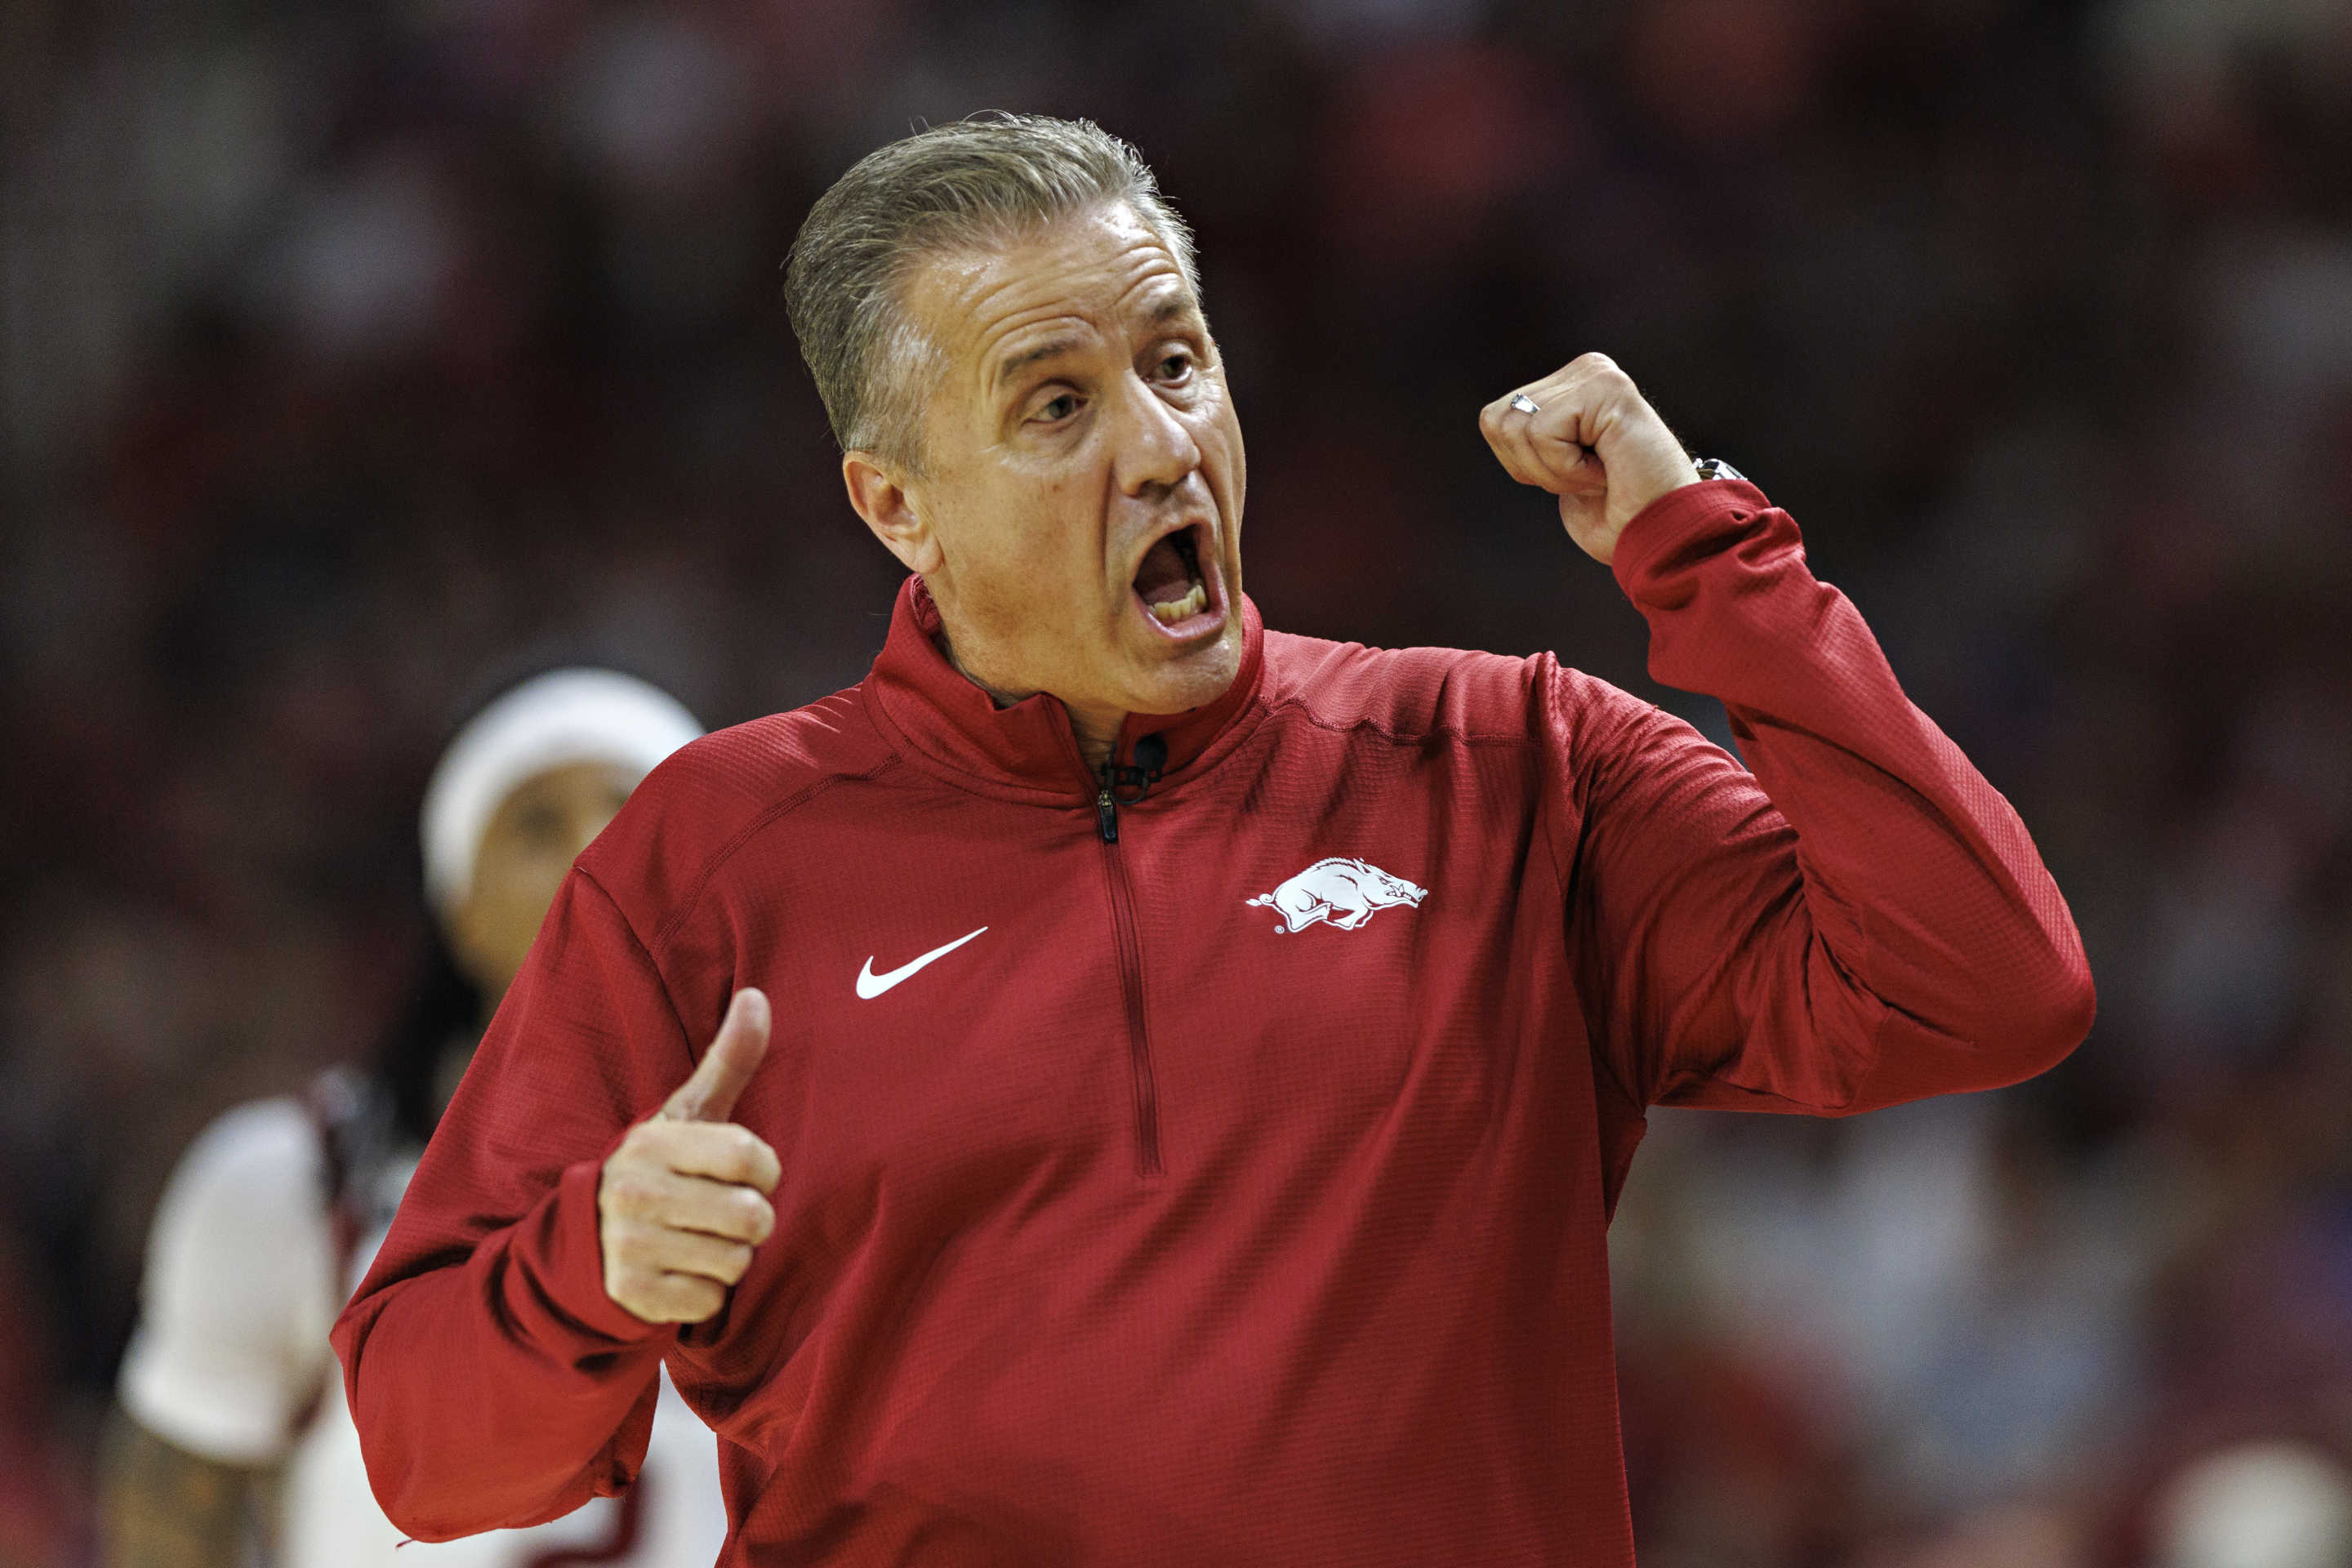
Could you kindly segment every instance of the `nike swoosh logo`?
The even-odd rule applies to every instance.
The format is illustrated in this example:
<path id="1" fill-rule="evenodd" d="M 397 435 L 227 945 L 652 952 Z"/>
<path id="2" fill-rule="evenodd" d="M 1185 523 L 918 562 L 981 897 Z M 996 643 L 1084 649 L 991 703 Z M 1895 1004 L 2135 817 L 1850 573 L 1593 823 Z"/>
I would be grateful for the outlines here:
<path id="1" fill-rule="evenodd" d="M 861 999 L 872 999 L 883 994 L 940 958 L 970 942 L 990 928 L 983 926 L 966 935 L 946 943 L 898 968 L 879 975 L 873 973 L 871 955 L 865 963 L 856 983 L 856 994 Z"/>

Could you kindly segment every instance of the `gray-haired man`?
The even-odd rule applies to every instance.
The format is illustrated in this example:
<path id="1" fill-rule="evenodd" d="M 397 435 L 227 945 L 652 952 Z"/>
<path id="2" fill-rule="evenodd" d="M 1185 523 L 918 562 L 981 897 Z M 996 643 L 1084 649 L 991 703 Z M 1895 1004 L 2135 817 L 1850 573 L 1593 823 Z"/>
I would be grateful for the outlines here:
<path id="1" fill-rule="evenodd" d="M 817 204 L 794 250 L 791 299 L 861 517 L 911 571 L 874 673 L 851 691 L 698 742 L 649 778 L 575 871 L 418 1173 L 391 1240 L 335 1332 L 379 1497 L 420 1536 L 527 1521 L 628 1481 L 661 1364 L 719 1435 L 736 1563 L 1631 1563 L 1607 1310 L 1605 1222 L 1654 1102 L 1834 1113 L 2016 1080 L 2057 1060 L 2088 1028 L 2091 987 L 2072 921 L 2016 816 L 1902 694 L 1855 610 L 1806 571 L 1793 523 L 1744 480 L 1701 477 L 1623 373 L 1591 355 L 1488 405 L 1481 423 L 1508 471 L 1555 494 L 1570 536 L 1613 571 L 1651 624 L 1655 673 L 1725 700 L 1754 775 L 1677 721 L 1552 659 L 1329 644 L 1265 629 L 1241 591 L 1242 437 L 1180 227 L 1131 150 L 1085 124 L 1012 118 L 943 127 L 874 153 Z"/>

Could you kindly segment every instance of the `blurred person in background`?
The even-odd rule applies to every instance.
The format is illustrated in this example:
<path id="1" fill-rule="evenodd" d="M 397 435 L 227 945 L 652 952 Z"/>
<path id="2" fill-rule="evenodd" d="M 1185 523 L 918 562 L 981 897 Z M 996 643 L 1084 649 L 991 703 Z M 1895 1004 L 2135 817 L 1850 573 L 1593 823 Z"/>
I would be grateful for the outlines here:
<path id="1" fill-rule="evenodd" d="M 1632 1563 L 1609 1319 L 1605 1230 L 1653 1105 L 1842 1114 L 2032 1077 L 2070 1052 L 2090 1025 L 2093 990 L 2071 918 L 2018 816 L 1903 693 L 1854 606 L 1809 573 L 1794 521 L 1736 473 L 1694 461 L 1620 368 L 1590 354 L 1493 401 L 1477 422 L 1507 473 L 1555 497 L 1559 521 L 1647 617 L 1658 678 L 1721 699 L 1753 773 L 1683 722 L 1556 659 L 1327 642 L 1266 629 L 1242 592 L 1243 443 L 1222 356 L 1202 311 L 1189 237 L 1134 149 L 1087 123 L 1007 114 L 938 127 L 870 153 L 818 200 L 793 245 L 787 294 L 858 514 L 908 571 L 882 654 L 861 687 L 700 741 L 647 784 L 575 868 L 335 1336 L 371 1472 L 394 1518 L 426 1537 L 559 1513 L 636 1469 L 662 1367 L 720 1433 L 732 1562 Z"/>
<path id="2" fill-rule="evenodd" d="M 369 1077 L 331 1070 L 304 1095 L 247 1103 L 220 1117 L 184 1155 L 162 1200 L 152 1229 L 141 1321 L 120 1375 L 121 1409 L 104 1457 L 101 1510 L 108 1568 L 228 1568 L 259 1559 L 274 1568 L 361 1568 L 433 1562 L 503 1568 L 587 1560 L 650 1568 L 704 1568 L 725 1532 L 709 1434 L 665 1385 L 646 1468 L 634 1488 L 532 1531 L 490 1533 L 439 1547 L 407 1542 L 374 1503 L 325 1335 L 336 1310 L 375 1252 L 416 1162 L 570 867 L 652 768 L 701 731 L 677 701 L 644 681 L 609 670 L 567 668 L 517 685 L 467 722 L 442 756 L 420 816 L 425 889 L 440 941 L 410 1013 Z"/>

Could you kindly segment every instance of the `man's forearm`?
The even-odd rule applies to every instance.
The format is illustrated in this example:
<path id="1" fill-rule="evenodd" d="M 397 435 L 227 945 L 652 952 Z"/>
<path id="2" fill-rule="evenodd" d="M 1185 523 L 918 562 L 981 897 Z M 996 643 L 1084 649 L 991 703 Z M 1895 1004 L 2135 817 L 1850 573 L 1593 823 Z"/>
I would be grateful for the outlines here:
<path id="1" fill-rule="evenodd" d="M 1621 581 L 1652 624 L 1651 673 L 1661 681 L 1723 700 L 1756 780 L 1797 833 L 1796 851 L 1819 985 L 1860 988 L 1884 1010 L 1890 1033 L 1850 1108 L 2013 1080 L 2046 1068 L 2080 1040 L 2089 1025 L 2090 981 L 2072 918 L 2018 816 L 1949 741 L 1906 700 L 1859 613 L 1843 596 L 1811 576 L 1793 524 L 1747 486 L 1699 486 L 1670 496 L 1627 532 L 1615 563 Z"/>
<path id="2" fill-rule="evenodd" d="M 117 1407 L 110 1417 L 101 1453 L 99 1480 L 100 1562 L 103 1568 L 244 1568 L 254 1536 L 268 1539 L 280 1474 L 277 1467 L 243 1467 L 205 1458 L 170 1443 Z"/>

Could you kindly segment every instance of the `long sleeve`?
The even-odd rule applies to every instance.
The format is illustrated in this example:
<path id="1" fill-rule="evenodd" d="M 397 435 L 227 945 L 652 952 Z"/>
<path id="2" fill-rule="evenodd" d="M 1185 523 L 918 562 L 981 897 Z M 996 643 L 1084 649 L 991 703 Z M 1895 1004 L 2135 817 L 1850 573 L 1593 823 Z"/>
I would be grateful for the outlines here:
<path id="1" fill-rule="evenodd" d="M 604 889 L 577 868 L 567 880 L 426 1152 L 376 1260 L 332 1331 L 373 1490 L 389 1519 L 415 1538 L 429 1541 L 549 1520 L 627 1484 L 643 1460 L 656 1397 L 658 1358 L 672 1331 L 645 1325 L 604 1294 L 596 1200 L 602 1161 L 629 1125 L 652 1110 L 693 1067 L 686 1039 L 651 960 Z"/>
<path id="2" fill-rule="evenodd" d="M 1636 518 L 1620 541 L 1614 573 L 1651 626 L 1650 673 L 1663 683 L 1720 699 L 1752 774 L 1680 721 L 1582 677 L 1563 674 L 1557 701 L 1584 740 L 1570 769 L 1582 810 L 1570 882 L 1592 1042 L 1636 1108 L 1653 1103 L 1837 1114 L 2021 1080 L 2060 1061 L 2088 1032 L 2095 1003 L 2087 963 L 2066 906 L 2013 809 L 1906 697 L 1853 605 L 1808 571 L 1796 525 L 1749 484 L 1719 480 L 1677 489 Z"/>

